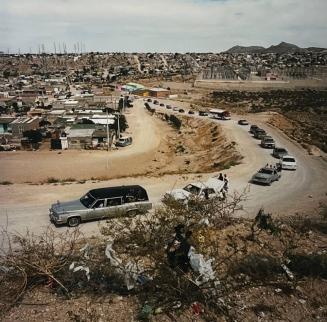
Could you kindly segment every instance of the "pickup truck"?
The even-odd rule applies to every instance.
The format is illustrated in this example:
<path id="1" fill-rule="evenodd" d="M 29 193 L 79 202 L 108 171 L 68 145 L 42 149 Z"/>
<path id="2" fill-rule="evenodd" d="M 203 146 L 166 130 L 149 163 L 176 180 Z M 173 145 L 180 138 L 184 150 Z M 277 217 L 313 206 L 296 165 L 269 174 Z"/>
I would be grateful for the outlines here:
<path id="1" fill-rule="evenodd" d="M 204 182 L 194 182 L 187 185 L 183 188 L 178 189 L 174 189 L 171 191 L 166 192 L 165 197 L 171 197 L 178 201 L 186 203 L 191 199 L 197 198 L 204 199 L 209 198 L 209 199 L 217 197 L 224 198 L 224 181 L 219 180 L 216 178 L 210 178 L 207 182 L 203 183 Z"/>
<path id="2" fill-rule="evenodd" d="M 264 136 L 261 141 L 261 146 L 264 148 L 274 149 L 275 147 L 275 143 L 274 139 L 270 136 Z"/>

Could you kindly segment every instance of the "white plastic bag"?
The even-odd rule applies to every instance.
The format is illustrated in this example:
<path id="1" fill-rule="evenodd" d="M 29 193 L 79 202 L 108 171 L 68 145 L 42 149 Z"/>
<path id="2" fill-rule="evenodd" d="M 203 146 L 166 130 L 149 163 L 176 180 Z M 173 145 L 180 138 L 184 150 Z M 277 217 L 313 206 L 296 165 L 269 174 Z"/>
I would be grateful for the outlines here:
<path id="1" fill-rule="evenodd" d="M 211 280 L 215 280 L 215 275 L 211 265 L 212 260 L 205 260 L 202 254 L 198 254 L 194 252 L 194 248 L 192 246 L 188 252 L 188 256 L 190 261 L 191 268 L 192 268 L 194 272 L 199 273 L 199 277 L 195 281 L 197 285 L 200 285 Z"/>

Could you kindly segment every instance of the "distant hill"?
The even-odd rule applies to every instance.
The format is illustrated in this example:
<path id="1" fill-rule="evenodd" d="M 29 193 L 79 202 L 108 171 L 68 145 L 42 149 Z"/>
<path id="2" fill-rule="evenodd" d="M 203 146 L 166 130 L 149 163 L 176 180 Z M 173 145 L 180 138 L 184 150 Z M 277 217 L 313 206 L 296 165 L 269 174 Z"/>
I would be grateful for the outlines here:
<path id="1" fill-rule="evenodd" d="M 276 53 L 280 54 L 287 53 L 303 51 L 303 49 L 293 44 L 288 43 L 284 42 L 281 42 L 281 43 L 277 45 L 273 45 L 263 51 L 266 53 Z"/>
<path id="2" fill-rule="evenodd" d="M 313 47 L 303 48 L 299 47 L 296 45 L 284 42 L 281 42 L 281 43 L 277 45 L 273 45 L 267 48 L 260 46 L 235 46 L 224 52 L 229 53 L 235 54 L 242 53 L 248 54 L 259 53 L 275 53 L 282 54 L 286 53 L 303 52 L 319 52 L 324 51 L 327 49 L 325 48 Z"/>
<path id="3" fill-rule="evenodd" d="M 261 46 L 235 46 L 226 51 L 228 53 L 249 53 L 247 54 L 255 53 L 259 53 L 266 49 L 265 48 Z"/>

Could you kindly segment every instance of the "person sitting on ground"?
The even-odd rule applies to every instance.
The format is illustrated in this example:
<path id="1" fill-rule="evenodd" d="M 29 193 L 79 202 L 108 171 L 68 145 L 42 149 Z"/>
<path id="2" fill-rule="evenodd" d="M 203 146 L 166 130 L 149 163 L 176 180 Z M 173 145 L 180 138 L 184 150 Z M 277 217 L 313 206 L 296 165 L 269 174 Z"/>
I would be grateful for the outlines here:
<path id="1" fill-rule="evenodd" d="M 218 179 L 219 180 L 224 181 L 224 178 L 222 173 L 220 173 Z"/>

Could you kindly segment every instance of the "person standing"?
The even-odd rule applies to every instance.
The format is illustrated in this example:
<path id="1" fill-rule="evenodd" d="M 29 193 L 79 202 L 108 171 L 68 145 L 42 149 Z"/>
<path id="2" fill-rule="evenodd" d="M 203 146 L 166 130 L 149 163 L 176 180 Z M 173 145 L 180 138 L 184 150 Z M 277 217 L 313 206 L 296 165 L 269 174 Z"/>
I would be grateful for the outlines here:
<path id="1" fill-rule="evenodd" d="M 226 174 L 224 176 L 224 181 L 223 179 L 224 183 L 224 189 L 227 193 L 228 192 L 229 186 L 229 180 Z"/>

